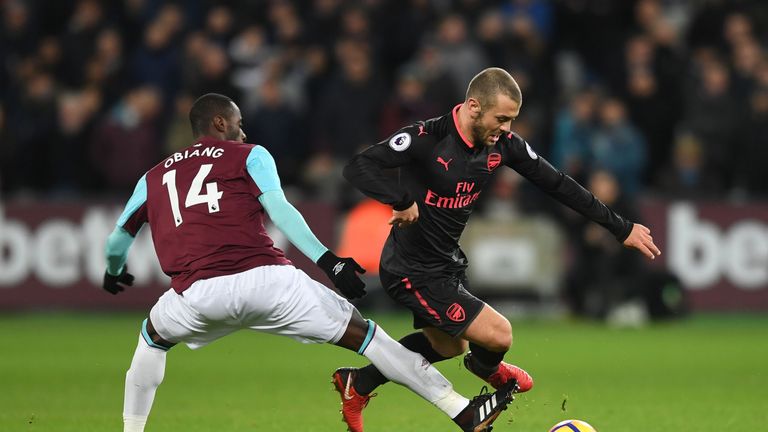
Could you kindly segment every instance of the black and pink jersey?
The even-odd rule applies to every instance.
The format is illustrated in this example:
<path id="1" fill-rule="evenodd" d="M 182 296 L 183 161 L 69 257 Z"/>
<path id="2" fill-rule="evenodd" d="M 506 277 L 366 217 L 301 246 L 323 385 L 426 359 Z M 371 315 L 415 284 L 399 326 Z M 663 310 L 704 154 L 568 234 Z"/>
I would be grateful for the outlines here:
<path id="1" fill-rule="evenodd" d="M 382 251 L 381 266 L 394 274 L 423 274 L 460 271 L 467 267 L 467 259 L 459 245 L 459 239 L 480 195 L 496 171 L 505 165 L 515 170 L 552 197 L 608 229 L 622 242 L 629 234 L 634 225 L 611 210 L 570 177 L 556 169 L 533 151 L 526 141 L 513 132 L 503 136 L 493 145 L 473 145 L 458 129 L 456 116 L 460 105 L 446 115 L 414 124 L 400 130 L 389 138 L 367 149 L 353 158 L 344 170 L 345 177 L 365 194 L 398 210 L 403 210 L 417 202 L 420 216 L 417 223 L 403 228 L 393 227 Z M 396 167 L 399 171 L 397 180 L 392 180 L 382 170 Z"/>
<path id="2" fill-rule="evenodd" d="M 272 163 L 263 164 L 265 172 L 260 172 L 260 161 L 273 159 L 263 147 L 232 141 L 221 141 L 205 136 L 189 147 L 173 154 L 148 171 L 139 181 L 134 192 L 117 224 L 134 237 L 144 223 L 149 223 L 155 248 L 163 271 L 172 278 L 172 286 L 175 291 L 181 293 L 197 280 L 238 273 L 258 266 L 291 264 L 283 252 L 275 247 L 264 226 L 265 212 L 257 197 L 273 189 L 280 189 L 279 179 Z M 260 176 L 262 188 L 256 185 L 255 176 Z"/>

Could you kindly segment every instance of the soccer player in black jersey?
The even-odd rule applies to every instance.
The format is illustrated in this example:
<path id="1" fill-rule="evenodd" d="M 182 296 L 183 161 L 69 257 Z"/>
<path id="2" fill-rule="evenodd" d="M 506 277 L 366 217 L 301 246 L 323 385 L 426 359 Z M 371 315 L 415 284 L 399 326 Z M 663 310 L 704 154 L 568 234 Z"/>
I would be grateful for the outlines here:
<path id="1" fill-rule="evenodd" d="M 637 249 L 651 259 L 660 254 L 647 227 L 625 219 L 611 210 L 570 177 L 555 168 L 537 154 L 523 138 L 511 131 L 511 126 L 521 109 L 522 95 L 513 77 L 503 69 L 489 68 L 476 75 L 469 84 L 464 102 L 442 117 L 419 122 L 402 128 L 389 138 L 356 155 L 345 168 L 344 176 L 366 195 L 393 207 L 392 230 L 381 253 L 380 280 L 391 298 L 413 311 L 414 327 L 422 330 L 406 336 L 399 341 L 409 349 L 420 353 L 432 363 L 454 357 L 470 350 L 463 359 L 467 369 L 497 388 L 515 378 L 521 392 L 529 390 L 533 384 L 532 378 L 522 369 L 502 361 L 512 342 L 512 329 L 508 320 L 469 292 L 465 270 L 469 262 L 459 246 L 459 239 L 478 198 L 496 171 L 504 166 L 512 168 L 550 196 L 606 228 L 625 246 Z M 335 385 L 342 394 L 342 414 L 352 432 L 362 432 L 362 410 L 367 404 L 372 390 L 388 380 L 372 365 L 360 369 L 340 368 L 333 375 Z M 399 167 L 399 180 L 393 181 L 383 171 Z"/>

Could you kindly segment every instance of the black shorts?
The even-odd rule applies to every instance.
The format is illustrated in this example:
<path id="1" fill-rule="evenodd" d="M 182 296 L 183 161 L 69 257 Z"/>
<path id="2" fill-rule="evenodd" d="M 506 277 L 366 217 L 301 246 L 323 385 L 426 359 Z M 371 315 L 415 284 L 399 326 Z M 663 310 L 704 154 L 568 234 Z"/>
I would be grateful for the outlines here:
<path id="1" fill-rule="evenodd" d="M 459 336 L 479 314 L 485 303 L 468 292 L 466 288 L 468 283 L 465 273 L 433 277 L 409 277 L 405 275 L 395 275 L 381 268 L 380 273 L 380 280 L 388 295 L 398 303 L 405 306 L 413 312 L 413 328 L 435 327 L 453 336 Z"/>

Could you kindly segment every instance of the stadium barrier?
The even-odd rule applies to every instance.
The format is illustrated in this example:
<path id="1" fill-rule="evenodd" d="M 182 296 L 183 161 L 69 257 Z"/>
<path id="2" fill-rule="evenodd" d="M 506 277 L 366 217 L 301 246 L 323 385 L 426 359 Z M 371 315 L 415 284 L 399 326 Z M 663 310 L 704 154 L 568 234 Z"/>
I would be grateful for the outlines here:
<path id="1" fill-rule="evenodd" d="M 128 264 L 137 279 L 135 288 L 115 297 L 99 290 L 104 268 L 104 242 L 120 212 L 119 206 L 102 203 L 50 203 L 38 201 L 12 201 L 0 204 L 0 310 L 34 309 L 56 307 L 84 309 L 135 309 L 148 307 L 168 287 L 168 278 L 160 271 L 148 231 L 143 230 L 130 252 Z M 768 310 L 768 203 L 736 205 L 720 202 L 695 203 L 687 202 L 643 201 L 641 208 L 644 223 L 653 229 L 654 238 L 664 254 L 651 265 L 669 269 L 679 277 L 688 292 L 692 307 L 699 310 Z M 501 293 L 531 286 L 544 296 L 555 297 L 564 273 L 562 258 L 563 239 L 556 227 L 544 218 L 523 219 L 498 225 L 478 218 L 468 229 L 462 243 L 473 261 L 470 274 L 473 279 L 473 288 Z M 322 242 L 335 246 L 339 226 L 335 207 L 320 203 L 303 203 L 298 207 Z M 270 234 L 293 262 L 312 276 L 326 282 L 325 276 L 307 259 L 287 242 L 279 231 L 269 226 Z M 359 243 L 378 251 L 381 247 L 370 237 Z M 368 259 L 366 263 L 369 268 L 377 264 Z"/>

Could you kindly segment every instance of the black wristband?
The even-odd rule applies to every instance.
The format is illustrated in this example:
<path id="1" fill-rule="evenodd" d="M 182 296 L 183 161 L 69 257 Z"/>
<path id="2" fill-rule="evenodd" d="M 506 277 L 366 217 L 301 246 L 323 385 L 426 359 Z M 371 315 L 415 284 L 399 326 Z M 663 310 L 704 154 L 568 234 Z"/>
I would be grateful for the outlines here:
<path id="1" fill-rule="evenodd" d="M 340 258 L 328 249 L 317 261 L 316 264 L 330 276 L 332 273 L 334 267 L 340 262 Z"/>
<path id="2" fill-rule="evenodd" d="M 395 211 L 401 211 L 406 210 L 412 206 L 415 202 L 414 200 L 410 200 L 403 203 L 398 203 L 392 206 Z"/>

